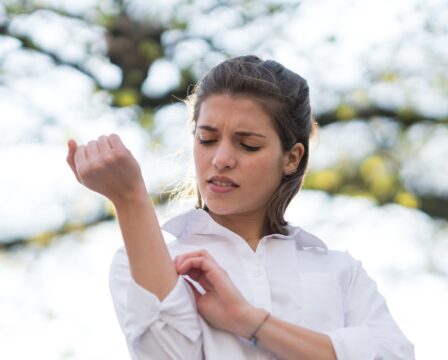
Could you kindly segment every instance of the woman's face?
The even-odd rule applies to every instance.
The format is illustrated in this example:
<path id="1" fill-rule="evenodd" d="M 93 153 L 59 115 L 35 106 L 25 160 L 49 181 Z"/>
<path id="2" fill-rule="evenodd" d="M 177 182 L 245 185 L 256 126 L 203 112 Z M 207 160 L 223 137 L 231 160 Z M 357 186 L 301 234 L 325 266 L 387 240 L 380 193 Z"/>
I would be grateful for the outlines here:
<path id="1" fill-rule="evenodd" d="M 263 216 L 268 202 L 281 181 L 283 175 L 289 163 L 287 154 L 283 153 L 280 139 L 273 126 L 271 119 L 259 104 L 248 97 L 236 97 L 228 95 L 212 95 L 202 102 L 196 128 L 194 143 L 194 157 L 198 188 L 205 203 L 211 212 L 218 215 L 248 215 Z"/>

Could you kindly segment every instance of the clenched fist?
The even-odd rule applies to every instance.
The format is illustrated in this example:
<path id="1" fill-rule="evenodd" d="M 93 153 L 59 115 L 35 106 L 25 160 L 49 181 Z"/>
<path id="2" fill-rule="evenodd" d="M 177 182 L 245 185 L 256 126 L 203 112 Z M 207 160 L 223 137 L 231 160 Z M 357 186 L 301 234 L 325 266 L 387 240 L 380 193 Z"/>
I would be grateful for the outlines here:
<path id="1" fill-rule="evenodd" d="M 78 145 L 72 138 L 68 143 L 68 150 L 67 161 L 78 181 L 90 189 L 103 195 L 114 203 L 137 199 L 142 196 L 146 196 L 147 194 L 139 165 L 131 153 L 125 146 L 118 135 L 114 134 L 108 136 L 100 136 L 97 140 L 93 140 L 84 145 Z"/>

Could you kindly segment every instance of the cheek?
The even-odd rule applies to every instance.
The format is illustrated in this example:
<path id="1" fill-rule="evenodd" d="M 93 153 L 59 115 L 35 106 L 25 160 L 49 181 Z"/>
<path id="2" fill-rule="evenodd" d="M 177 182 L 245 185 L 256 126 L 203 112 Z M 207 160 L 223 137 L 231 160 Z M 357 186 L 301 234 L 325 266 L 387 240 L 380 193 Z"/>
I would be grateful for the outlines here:
<path id="1" fill-rule="evenodd" d="M 204 179 L 209 171 L 209 167 L 210 161 L 208 154 L 204 151 L 199 146 L 195 146 L 193 149 L 193 157 L 196 179 L 197 177 L 198 186 L 201 187 Z"/>
<path id="2" fill-rule="evenodd" d="M 280 160 L 268 159 L 271 161 L 258 161 L 254 163 L 250 172 L 254 175 L 249 177 L 253 180 L 255 184 L 263 184 L 263 186 L 272 186 L 276 188 L 279 184 L 281 180 L 282 176 L 282 163 Z"/>
<path id="3" fill-rule="evenodd" d="M 283 160 L 281 156 L 277 154 L 272 154 L 265 157 L 265 158 L 258 162 L 258 163 L 260 167 L 260 171 L 263 171 L 267 173 L 265 174 L 269 174 L 273 177 L 278 177 L 278 175 L 282 172 L 283 164 Z"/>
<path id="4" fill-rule="evenodd" d="M 193 151 L 193 158 L 196 171 L 200 169 L 202 164 L 204 163 L 204 157 L 202 153 L 202 156 L 197 146 L 194 146 Z"/>

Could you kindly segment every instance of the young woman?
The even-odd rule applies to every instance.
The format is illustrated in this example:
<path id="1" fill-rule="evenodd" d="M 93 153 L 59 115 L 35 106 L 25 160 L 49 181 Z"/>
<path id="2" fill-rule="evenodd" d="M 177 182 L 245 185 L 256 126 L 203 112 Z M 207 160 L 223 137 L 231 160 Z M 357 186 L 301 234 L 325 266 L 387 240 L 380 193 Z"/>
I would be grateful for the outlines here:
<path id="1" fill-rule="evenodd" d="M 194 141 L 194 157 L 198 195 L 198 207 L 167 222 L 162 228 L 177 239 L 166 245 L 138 165 L 117 135 L 103 136 L 81 147 L 70 139 L 67 161 L 79 182 L 111 200 L 115 207 L 125 246 L 117 252 L 111 267 L 110 284 L 115 310 L 133 359 L 249 359 L 356 360 L 393 359 L 408 360 L 414 358 L 413 346 L 404 336 L 392 318 L 382 297 L 360 264 L 348 254 L 329 250 L 321 240 L 297 227 L 289 226 L 283 217 L 288 204 L 301 187 L 307 169 L 309 140 L 315 126 L 311 115 L 308 86 L 303 78 L 274 61 L 263 61 L 253 55 L 226 60 L 214 68 L 201 80 L 190 100 L 193 107 Z"/>

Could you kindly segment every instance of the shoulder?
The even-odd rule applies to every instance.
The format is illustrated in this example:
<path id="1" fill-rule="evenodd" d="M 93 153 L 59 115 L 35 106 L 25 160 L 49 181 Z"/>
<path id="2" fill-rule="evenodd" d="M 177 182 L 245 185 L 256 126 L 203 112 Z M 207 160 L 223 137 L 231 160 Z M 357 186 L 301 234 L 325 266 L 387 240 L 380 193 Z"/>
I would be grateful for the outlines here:
<path id="1" fill-rule="evenodd" d="M 307 251 L 305 252 L 314 255 L 322 255 L 323 259 L 331 260 L 343 264 L 354 264 L 358 262 L 347 250 L 335 250 L 328 247 L 324 240 L 314 234 L 307 231 L 300 227 L 290 227 L 290 231 L 293 235 L 292 236 L 295 240 L 297 249 Z"/>
<path id="2" fill-rule="evenodd" d="M 354 277 L 361 266 L 361 262 L 352 256 L 348 250 L 336 250 L 328 248 L 324 241 L 317 236 L 300 228 L 296 228 L 298 230 L 294 238 L 301 263 L 300 267 L 306 271 L 331 274 L 337 277 L 343 282 L 348 282 Z"/>

